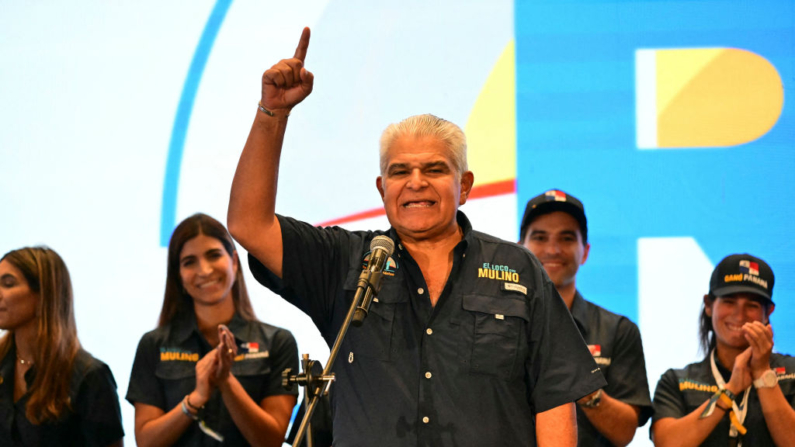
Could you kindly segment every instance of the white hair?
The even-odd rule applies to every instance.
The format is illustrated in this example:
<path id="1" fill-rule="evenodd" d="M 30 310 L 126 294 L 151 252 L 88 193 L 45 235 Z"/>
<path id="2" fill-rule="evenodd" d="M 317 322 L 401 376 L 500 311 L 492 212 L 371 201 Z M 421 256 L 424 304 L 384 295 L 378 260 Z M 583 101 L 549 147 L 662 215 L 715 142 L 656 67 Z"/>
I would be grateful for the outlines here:
<path id="1" fill-rule="evenodd" d="M 388 166 L 388 153 L 391 146 L 398 138 L 406 136 L 421 137 L 433 137 L 438 139 L 448 146 L 450 159 L 457 174 L 461 175 L 468 170 L 466 151 L 466 138 L 461 128 L 455 124 L 431 114 L 424 114 L 409 117 L 398 123 L 390 124 L 383 132 L 380 141 L 380 166 L 381 174 L 384 175 Z"/>

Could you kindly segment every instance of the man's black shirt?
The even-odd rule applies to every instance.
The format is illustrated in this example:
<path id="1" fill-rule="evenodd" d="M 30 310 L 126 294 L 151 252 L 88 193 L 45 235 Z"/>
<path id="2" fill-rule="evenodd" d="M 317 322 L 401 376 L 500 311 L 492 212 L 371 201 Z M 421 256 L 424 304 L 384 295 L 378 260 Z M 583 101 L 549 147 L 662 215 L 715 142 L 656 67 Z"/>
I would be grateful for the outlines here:
<path id="1" fill-rule="evenodd" d="M 351 232 L 335 227 L 322 229 L 279 215 L 283 241 L 283 272 L 281 281 L 250 255 L 250 267 L 256 279 L 309 314 L 330 347 L 347 313 L 373 237 L 384 234 L 396 241 L 396 249 L 386 269 L 380 293 L 362 327 L 350 329 L 333 369 L 337 378 L 333 395 L 335 446 L 462 446 L 535 445 L 535 415 L 577 399 L 606 385 L 562 300 L 535 257 L 525 248 L 472 230 L 468 220 L 460 211 L 457 220 L 465 236 L 454 249 L 452 271 L 436 306 L 431 306 L 422 272 L 392 229 L 387 232 Z"/>

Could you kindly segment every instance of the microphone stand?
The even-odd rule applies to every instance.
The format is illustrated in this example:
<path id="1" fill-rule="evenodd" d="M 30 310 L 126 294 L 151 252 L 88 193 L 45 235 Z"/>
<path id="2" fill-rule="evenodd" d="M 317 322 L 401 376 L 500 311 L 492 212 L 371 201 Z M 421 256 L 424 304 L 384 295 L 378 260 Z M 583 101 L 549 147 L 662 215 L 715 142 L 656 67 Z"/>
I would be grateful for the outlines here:
<path id="1" fill-rule="evenodd" d="M 365 269 L 360 275 L 356 293 L 333 345 L 325 368 L 318 375 L 317 370 L 320 366 L 320 362 L 309 360 L 309 354 L 302 354 L 302 363 L 303 373 L 293 376 L 289 368 L 283 371 L 282 385 L 289 388 L 293 382 L 305 387 L 305 402 L 309 402 L 293 443 L 293 447 L 300 447 L 303 439 L 306 434 L 307 447 L 312 447 L 311 430 L 311 419 L 321 396 L 327 394 L 335 377 L 331 370 L 341 348 L 342 343 L 354 317 L 355 313 L 367 291 L 371 290 L 374 296 L 377 292 L 372 285 L 376 284 L 380 285 L 381 272 L 375 272 Z M 311 392 L 311 402 L 309 396 Z"/>

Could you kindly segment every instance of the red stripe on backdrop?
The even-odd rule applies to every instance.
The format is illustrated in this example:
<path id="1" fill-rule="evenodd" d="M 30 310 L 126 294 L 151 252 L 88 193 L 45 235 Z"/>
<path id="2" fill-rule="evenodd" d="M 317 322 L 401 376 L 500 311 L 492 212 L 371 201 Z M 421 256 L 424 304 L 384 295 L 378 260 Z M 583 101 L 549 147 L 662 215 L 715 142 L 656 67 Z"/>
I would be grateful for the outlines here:
<path id="1" fill-rule="evenodd" d="M 511 179 L 503 181 L 485 184 L 480 186 L 475 186 L 469 196 L 470 199 L 477 199 L 513 193 L 516 191 L 515 183 L 515 179 Z"/>
<path id="2" fill-rule="evenodd" d="M 513 193 L 516 191 L 515 183 L 515 179 L 511 179 L 503 181 L 491 183 L 479 186 L 475 186 L 469 196 L 469 199 L 479 199 Z M 386 213 L 383 208 L 376 208 L 319 223 L 317 226 L 328 226 L 339 225 L 351 222 L 382 216 Z"/>

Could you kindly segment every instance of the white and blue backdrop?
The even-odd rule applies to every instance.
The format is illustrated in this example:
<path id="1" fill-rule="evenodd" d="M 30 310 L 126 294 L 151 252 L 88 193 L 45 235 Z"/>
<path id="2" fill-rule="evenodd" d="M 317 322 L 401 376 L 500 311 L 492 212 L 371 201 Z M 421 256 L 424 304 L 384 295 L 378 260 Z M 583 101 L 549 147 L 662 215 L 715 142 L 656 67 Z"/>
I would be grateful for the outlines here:
<path id="1" fill-rule="evenodd" d="M 713 266 L 726 254 L 748 251 L 768 261 L 776 272 L 774 326 L 777 351 L 795 352 L 795 266 L 792 222 L 795 217 L 795 109 L 791 100 L 795 78 L 795 3 L 786 0 L 619 1 L 583 0 L 391 2 L 333 1 L 54 2 L 2 2 L 0 8 L 0 253 L 26 245 L 47 244 L 63 255 L 73 275 L 79 335 L 84 347 L 111 366 L 123 398 L 139 336 L 155 326 L 164 291 L 167 241 L 176 222 L 200 210 L 224 221 L 233 171 L 256 111 L 261 73 L 278 60 L 292 55 L 303 25 L 313 28 L 306 66 L 316 74 L 315 92 L 291 115 L 281 169 L 277 211 L 314 223 L 337 223 L 350 228 L 388 227 L 373 180 L 378 174 L 377 138 L 388 124 L 414 114 L 430 112 L 456 122 L 466 129 L 477 190 L 464 208 L 477 228 L 514 241 L 525 201 L 546 190 L 558 187 L 584 200 L 588 217 L 591 253 L 577 280 L 585 297 L 633 319 L 641 328 L 652 390 L 663 370 L 697 360 L 697 317 Z M 308 318 L 246 277 L 259 318 L 293 331 L 302 351 L 324 361 L 329 352 Z M 133 437 L 133 407 L 122 401 L 128 444 Z M 647 427 L 639 430 L 633 445 L 648 445 Z"/>

